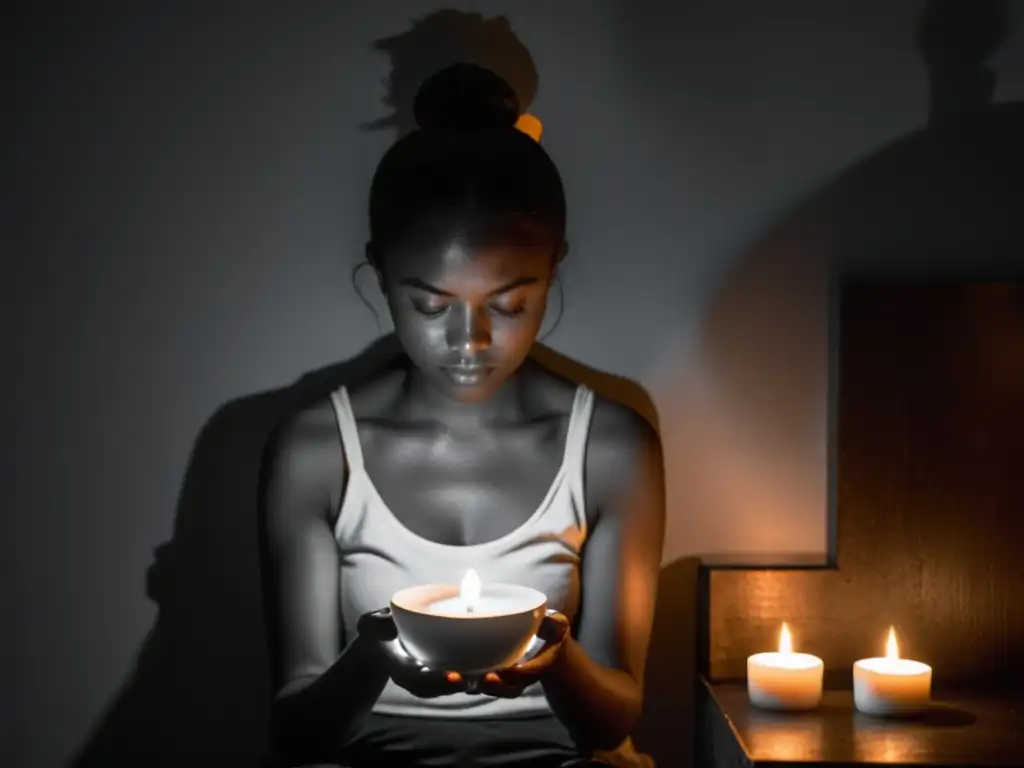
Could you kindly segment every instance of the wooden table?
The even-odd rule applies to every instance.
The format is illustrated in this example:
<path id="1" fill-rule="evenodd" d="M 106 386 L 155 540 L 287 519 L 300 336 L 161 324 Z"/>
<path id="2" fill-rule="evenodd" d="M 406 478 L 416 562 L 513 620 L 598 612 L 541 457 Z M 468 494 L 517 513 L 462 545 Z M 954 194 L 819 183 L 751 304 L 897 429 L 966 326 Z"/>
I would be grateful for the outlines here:
<path id="1" fill-rule="evenodd" d="M 937 697 L 934 707 L 919 718 L 904 721 L 873 718 L 855 711 L 850 690 L 826 691 L 820 710 L 804 713 L 773 713 L 750 706 L 744 684 L 712 684 L 701 678 L 698 687 L 699 738 L 698 768 L 751 768 L 762 766 L 840 766 L 895 765 L 947 768 L 1024 767 L 1024 691 L 1001 694 Z"/>

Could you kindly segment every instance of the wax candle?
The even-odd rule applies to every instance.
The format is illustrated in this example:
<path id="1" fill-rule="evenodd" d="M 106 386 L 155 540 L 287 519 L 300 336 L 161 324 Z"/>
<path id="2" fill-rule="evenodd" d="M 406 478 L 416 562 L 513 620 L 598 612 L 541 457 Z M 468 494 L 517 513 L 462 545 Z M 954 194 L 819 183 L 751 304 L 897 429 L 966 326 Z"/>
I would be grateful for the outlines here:
<path id="1" fill-rule="evenodd" d="M 748 695 L 752 704 L 761 708 L 777 710 L 804 710 L 816 708 L 821 702 L 823 683 L 823 661 L 816 656 L 805 653 L 794 653 L 792 649 L 792 638 L 787 625 L 783 623 L 780 633 L 779 651 L 754 654 L 747 659 L 747 677 Z"/>
<path id="2" fill-rule="evenodd" d="M 855 706 L 860 711 L 867 714 L 881 716 L 905 716 L 919 713 L 929 705 L 932 671 L 929 665 L 916 661 L 900 658 L 894 627 L 890 627 L 886 648 L 886 656 L 865 659 L 855 662 L 853 669 Z"/>

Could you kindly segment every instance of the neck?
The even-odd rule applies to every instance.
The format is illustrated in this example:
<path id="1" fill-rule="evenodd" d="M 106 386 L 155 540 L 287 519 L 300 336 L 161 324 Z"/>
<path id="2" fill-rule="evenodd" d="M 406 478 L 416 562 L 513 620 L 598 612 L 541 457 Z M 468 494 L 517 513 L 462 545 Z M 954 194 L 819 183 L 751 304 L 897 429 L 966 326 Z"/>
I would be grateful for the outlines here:
<path id="1" fill-rule="evenodd" d="M 425 421 L 438 423 L 452 430 L 475 430 L 497 422 L 521 421 L 524 412 L 523 395 L 523 374 L 525 363 L 488 398 L 478 402 L 463 402 L 448 396 L 429 383 L 416 367 L 411 367 L 406 373 L 402 388 L 399 406 L 411 421 Z"/>

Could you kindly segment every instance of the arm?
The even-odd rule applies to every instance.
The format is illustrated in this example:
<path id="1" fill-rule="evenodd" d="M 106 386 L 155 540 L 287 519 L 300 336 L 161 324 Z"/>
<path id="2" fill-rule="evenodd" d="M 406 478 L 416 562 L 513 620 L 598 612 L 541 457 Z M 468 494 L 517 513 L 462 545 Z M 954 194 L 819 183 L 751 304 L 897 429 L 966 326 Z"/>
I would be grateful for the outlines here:
<path id="1" fill-rule="evenodd" d="M 339 615 L 340 576 L 337 547 L 329 521 L 344 484 L 344 461 L 330 404 L 302 412 L 283 427 L 268 447 L 263 503 L 268 559 L 276 611 L 282 685 L 275 698 L 273 715 L 276 739 L 287 764 L 327 759 L 356 734 L 363 718 L 377 699 L 388 678 L 387 665 L 381 661 L 382 648 L 377 639 L 359 634 L 342 651 L 343 633 Z"/>
<path id="2" fill-rule="evenodd" d="M 614 414 L 608 440 L 591 440 L 587 463 L 590 477 L 610 478 L 609 487 L 600 489 L 598 516 L 585 548 L 582 566 L 582 602 L 577 637 L 567 637 L 555 662 L 543 677 L 543 687 L 554 712 L 583 750 L 612 750 L 629 736 L 642 710 L 644 673 L 662 554 L 665 515 L 663 463 L 660 439 L 652 427 L 632 412 Z"/>

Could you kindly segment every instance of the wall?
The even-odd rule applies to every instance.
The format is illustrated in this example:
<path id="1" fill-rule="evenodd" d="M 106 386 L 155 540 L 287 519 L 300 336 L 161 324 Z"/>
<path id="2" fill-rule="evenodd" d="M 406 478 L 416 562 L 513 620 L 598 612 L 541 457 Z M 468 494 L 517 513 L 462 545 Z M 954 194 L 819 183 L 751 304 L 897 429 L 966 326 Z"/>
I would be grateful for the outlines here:
<path id="1" fill-rule="evenodd" d="M 16 188 L 9 280 L 6 397 L 4 588 L 12 608 L 8 765 L 49 765 L 79 748 L 127 676 L 156 613 L 143 584 L 155 548 L 171 536 L 185 466 L 200 429 L 220 406 L 235 398 L 287 385 L 302 373 L 354 355 L 380 333 L 347 281 L 365 239 L 365 196 L 372 169 L 393 135 L 360 127 L 387 112 L 380 101 L 389 61 L 369 46 L 437 6 L 406 0 L 384 4 L 305 3 L 282 8 L 178 3 L 171 13 L 39 11 L 18 30 Z M 505 13 L 537 62 L 541 83 L 532 109 L 546 124 L 544 143 L 565 173 L 571 208 L 572 255 L 565 268 L 566 312 L 550 345 L 588 365 L 636 379 L 651 391 L 659 411 L 668 468 L 669 523 L 664 562 L 695 553 L 821 553 L 827 548 L 827 284 L 822 235 L 811 225 L 772 241 L 776 226 L 843 171 L 926 122 L 928 80 L 912 39 L 919 3 L 691 2 L 674 8 L 647 2 L 473 3 L 485 15 Z M 1024 98 L 1024 49 L 1018 34 L 993 56 L 999 102 Z M 869 252 L 885 239 L 860 239 Z"/>

